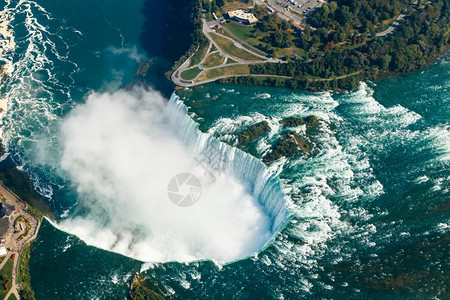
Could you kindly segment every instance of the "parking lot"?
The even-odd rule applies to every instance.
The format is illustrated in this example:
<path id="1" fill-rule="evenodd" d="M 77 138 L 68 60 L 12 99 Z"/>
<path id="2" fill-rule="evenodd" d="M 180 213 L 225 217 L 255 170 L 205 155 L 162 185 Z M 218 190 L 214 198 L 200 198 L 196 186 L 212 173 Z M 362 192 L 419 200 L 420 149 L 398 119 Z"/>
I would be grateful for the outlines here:
<path id="1" fill-rule="evenodd" d="M 323 1 L 317 0 L 267 0 L 268 4 L 278 11 L 283 10 L 287 12 L 293 12 L 297 14 L 304 15 L 305 15 L 311 12 L 315 7 L 319 5 Z"/>

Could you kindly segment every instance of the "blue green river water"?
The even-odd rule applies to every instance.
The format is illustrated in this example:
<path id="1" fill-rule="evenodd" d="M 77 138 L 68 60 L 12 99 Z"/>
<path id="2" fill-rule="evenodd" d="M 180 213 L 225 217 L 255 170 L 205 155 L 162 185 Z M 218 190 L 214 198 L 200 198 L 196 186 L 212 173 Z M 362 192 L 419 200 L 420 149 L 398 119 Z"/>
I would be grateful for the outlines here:
<path id="1" fill-rule="evenodd" d="M 185 299 L 230 298 L 242 299 L 355 298 L 450 298 L 450 57 L 447 55 L 423 71 L 380 81 L 363 83 L 354 91 L 342 93 L 335 92 L 313 93 L 285 89 L 212 84 L 179 91 L 179 95 L 202 130 L 231 145 L 236 145 L 236 134 L 245 127 L 264 120 L 270 124 L 271 131 L 246 150 L 260 158 L 283 132 L 278 122 L 283 117 L 316 115 L 319 119 L 317 127 L 300 127 L 295 129 L 314 144 L 313 151 L 306 155 L 273 163 L 268 169 L 279 176 L 282 189 L 293 203 L 293 218 L 267 249 L 246 259 L 224 265 L 210 261 L 183 263 L 172 262 L 147 264 L 124 255 L 126 251 L 110 252 L 88 245 L 78 237 L 59 230 L 45 220 L 33 246 L 30 261 L 31 283 L 38 299 L 125 299 L 132 275 L 142 269 L 173 297 Z M 9 19 L 16 46 L 1 58 L 12 67 L 11 76 L 0 89 L 0 96 L 8 99 L 8 109 L 2 121 L 3 139 L 13 160 L 29 174 L 37 191 L 45 197 L 59 218 L 69 218 L 86 213 L 82 194 L 60 163 L 64 152 L 61 146 L 61 123 L 94 92 L 114 91 L 131 82 L 139 62 L 156 54 L 164 29 L 162 2 L 104 0 L 82 1 L 56 1 L 3 0 L 0 5 Z M 141 38 L 144 31 L 154 39 Z"/>

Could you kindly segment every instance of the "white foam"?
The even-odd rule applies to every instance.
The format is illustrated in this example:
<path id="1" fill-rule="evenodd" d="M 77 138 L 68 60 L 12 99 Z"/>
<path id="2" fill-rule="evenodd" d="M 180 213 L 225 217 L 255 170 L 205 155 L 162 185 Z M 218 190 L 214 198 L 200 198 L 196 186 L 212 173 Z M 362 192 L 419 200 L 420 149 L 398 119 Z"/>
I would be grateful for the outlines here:
<path id="1" fill-rule="evenodd" d="M 204 171 L 170 132 L 161 113 L 164 109 L 162 98 L 154 92 L 118 92 L 111 94 L 91 94 L 85 105 L 77 107 L 64 122 L 62 129 L 64 147 L 61 165 L 76 185 L 83 202 L 79 204 L 88 210 L 87 216 L 72 217 L 62 222 L 58 227 L 81 238 L 88 244 L 136 258 L 143 261 L 189 261 L 207 258 L 225 262 L 245 257 L 261 249 L 272 236 L 272 222 L 260 206 L 243 185 L 225 174 L 217 174 L 214 182 L 205 181 Z M 188 208 L 176 207 L 167 196 L 167 185 L 172 177 L 181 172 L 191 172 L 197 175 L 204 185 L 202 197 L 196 205 Z"/>

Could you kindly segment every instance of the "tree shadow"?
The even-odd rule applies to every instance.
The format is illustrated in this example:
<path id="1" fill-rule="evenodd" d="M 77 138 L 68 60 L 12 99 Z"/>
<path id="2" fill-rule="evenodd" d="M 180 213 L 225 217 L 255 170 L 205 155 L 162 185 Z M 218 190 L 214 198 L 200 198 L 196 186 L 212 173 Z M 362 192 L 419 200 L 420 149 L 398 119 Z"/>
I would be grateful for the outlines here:
<path id="1" fill-rule="evenodd" d="M 164 37 L 166 29 L 166 0 L 146 0 L 143 7 L 141 11 L 145 18 L 142 32 L 140 37 L 140 41 L 143 48 L 147 53 L 148 57 L 153 57 L 162 55 L 162 51 L 163 45 L 165 39 Z"/>
<path id="2" fill-rule="evenodd" d="M 180 58 L 189 48 L 191 43 L 191 35 L 194 29 L 194 25 L 190 21 L 193 5 L 193 0 L 145 0 L 142 12 L 145 17 L 142 33 L 140 38 L 142 46 L 150 57 L 161 56 L 170 61 L 174 62 Z"/>

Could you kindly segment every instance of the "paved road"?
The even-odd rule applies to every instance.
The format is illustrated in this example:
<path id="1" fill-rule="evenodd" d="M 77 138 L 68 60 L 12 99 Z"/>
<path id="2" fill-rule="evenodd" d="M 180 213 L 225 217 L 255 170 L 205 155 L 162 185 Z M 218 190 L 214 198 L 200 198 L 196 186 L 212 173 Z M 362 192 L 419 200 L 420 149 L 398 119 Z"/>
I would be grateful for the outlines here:
<path id="1" fill-rule="evenodd" d="M 289 79 L 293 77 L 279 75 L 259 74 L 253 74 L 249 73 L 247 74 L 228 75 L 220 76 L 215 78 L 202 81 L 198 81 L 194 83 L 183 83 L 182 87 L 183 86 L 186 87 L 190 87 L 203 84 L 210 83 L 216 81 L 220 79 L 223 79 L 235 77 L 249 77 L 247 76 L 256 77 L 267 77 L 280 78 Z"/>
<path id="2" fill-rule="evenodd" d="M 267 60 L 267 57 L 245 48 L 241 44 L 230 38 L 223 35 L 219 34 L 209 27 L 205 19 L 203 19 L 203 24 L 202 29 L 203 33 L 214 46 L 218 49 L 221 49 L 209 35 L 210 33 L 214 33 L 219 35 L 223 38 L 225 38 L 233 42 L 235 46 L 241 48 L 263 60 Z M 226 53 L 225 54 L 230 57 L 234 60 L 243 63 L 249 62 L 247 60 L 241 59 L 230 55 Z"/>
<path id="3" fill-rule="evenodd" d="M 377 37 L 382 37 L 387 35 L 391 33 L 399 26 L 401 21 L 403 20 L 406 15 L 406 10 L 400 14 L 393 23 L 390 27 L 382 32 L 376 34 Z"/>
<path id="4" fill-rule="evenodd" d="M 252 53 L 258 53 L 258 54 L 263 56 L 265 57 L 269 56 L 267 55 L 269 54 L 259 49 L 257 49 L 243 40 L 238 37 L 225 26 L 224 26 L 220 23 L 216 21 L 216 25 L 217 24 L 223 28 L 225 32 L 226 32 L 233 37 L 233 39 L 241 43 L 242 44 L 244 44 L 251 48 Z M 247 48 L 246 50 L 248 51 L 249 49 Z M 209 26 L 209 21 L 208 24 Z"/>
<path id="5" fill-rule="evenodd" d="M 401 21 L 405 18 L 407 11 L 407 9 L 405 9 L 396 19 L 390 27 L 384 31 L 376 34 L 377 37 L 380 37 L 385 36 L 391 33 L 397 28 L 399 27 Z M 419 3 L 419 0 L 417 0 L 410 5 L 410 6 L 414 8 L 415 9 L 424 9 L 426 5 L 427 4 L 431 2 L 429 1 L 423 4 L 422 5 L 420 8 L 417 7 Z"/>
<path id="6" fill-rule="evenodd" d="M 181 73 L 186 70 L 191 68 L 198 67 L 204 71 L 216 68 L 222 68 L 229 58 L 237 62 L 238 63 L 232 64 L 227 64 L 227 66 L 240 65 L 245 65 L 254 63 L 273 62 L 281 62 L 276 59 L 268 59 L 267 57 L 245 48 L 238 42 L 230 38 L 220 34 L 211 29 L 205 19 L 202 19 L 203 24 L 202 29 L 203 33 L 208 39 L 210 44 L 207 53 L 208 54 L 213 44 L 220 54 L 225 58 L 224 64 L 220 66 L 215 67 L 211 68 L 206 68 L 201 64 L 205 61 L 206 55 L 198 65 L 194 66 L 189 66 L 192 57 L 195 53 L 188 59 L 172 74 L 171 78 L 173 82 L 177 85 L 186 87 L 201 84 L 194 81 L 204 72 L 200 72 L 197 77 L 190 81 L 190 83 L 186 83 L 186 80 L 182 80 Z M 214 33 L 218 35 L 223 38 L 227 39 L 234 43 L 235 46 L 241 48 L 255 56 L 261 59 L 259 60 L 246 60 L 232 56 L 225 52 L 220 50 L 220 48 L 215 42 L 209 35 L 210 33 Z"/>

